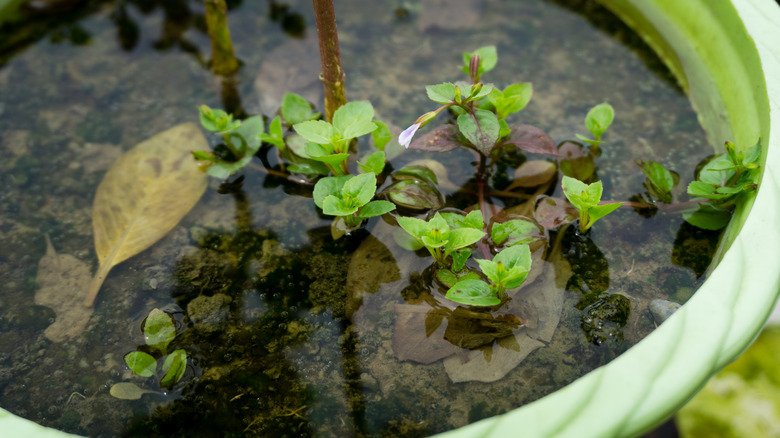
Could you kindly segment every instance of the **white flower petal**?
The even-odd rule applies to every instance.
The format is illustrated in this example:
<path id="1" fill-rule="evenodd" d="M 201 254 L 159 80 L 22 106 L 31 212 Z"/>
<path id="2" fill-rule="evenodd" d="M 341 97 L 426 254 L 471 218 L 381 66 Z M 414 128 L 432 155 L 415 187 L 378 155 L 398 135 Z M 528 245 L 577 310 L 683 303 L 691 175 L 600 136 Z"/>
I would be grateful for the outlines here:
<path id="1" fill-rule="evenodd" d="M 415 123 L 402 132 L 399 136 L 398 140 L 400 144 L 407 148 L 408 148 L 411 142 L 413 137 L 418 129 L 420 128 L 420 124 Z"/>

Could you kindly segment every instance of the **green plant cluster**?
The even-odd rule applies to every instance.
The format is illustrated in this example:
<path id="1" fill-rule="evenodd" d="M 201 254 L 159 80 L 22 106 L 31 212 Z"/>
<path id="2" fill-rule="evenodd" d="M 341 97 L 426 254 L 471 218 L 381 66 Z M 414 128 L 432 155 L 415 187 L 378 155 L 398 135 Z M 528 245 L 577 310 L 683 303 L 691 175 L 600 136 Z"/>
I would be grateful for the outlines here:
<path id="1" fill-rule="evenodd" d="M 531 246 L 547 239 L 547 233 L 577 222 L 580 233 L 587 233 L 595 223 L 625 204 L 647 215 L 658 211 L 682 213 L 687 221 L 702 228 L 717 229 L 727 224 L 731 209 L 743 194 L 756 189 L 760 146 L 738 153 L 734 144 L 726 143 L 726 151 L 705 164 L 687 190 L 695 200 L 674 204 L 673 188 L 679 183 L 679 176 L 655 161 L 637 159 L 636 163 L 646 176 L 645 193 L 625 202 L 602 200 L 603 187 L 595 172 L 605 134 L 615 119 L 615 110 L 607 102 L 593 106 L 584 117 L 584 125 L 590 136 L 576 134 L 576 139 L 556 144 L 543 129 L 509 120 L 528 105 L 533 95 L 532 83 L 520 82 L 500 88 L 481 79 L 497 66 L 498 56 L 494 45 L 464 53 L 461 69 L 468 77 L 467 81 L 444 82 L 425 87 L 426 96 L 439 107 L 420 116 L 395 138 L 389 127 L 376 119 L 372 105 L 365 101 L 348 102 L 337 109 L 329 123 L 302 97 L 288 92 L 277 115 L 268 123 L 268 133 L 260 115 L 237 122 L 229 113 L 200 106 L 201 124 L 222 138 L 213 152 L 199 151 L 193 153 L 208 174 L 225 179 L 248 164 L 263 144 L 278 150 L 278 169 L 267 169 L 283 175 L 295 174 L 315 183 L 311 196 L 324 215 L 334 216 L 330 233 L 336 239 L 360 227 L 366 219 L 386 215 L 386 221 L 395 221 L 409 236 L 396 239 L 410 249 L 426 248 L 434 260 L 438 284 L 445 286 L 447 299 L 470 306 L 495 306 L 507 301 L 508 292 L 521 285 L 531 269 Z M 441 210 L 444 204 L 440 186 L 441 169 L 432 164 L 414 163 L 396 170 L 386 163 L 403 148 L 413 150 L 444 153 L 461 147 L 476 152 L 477 161 L 470 189 L 476 196 L 468 214 Z M 525 174 L 506 190 L 495 190 L 496 168 L 509 154 L 532 154 L 545 158 L 534 162 L 541 172 Z M 493 217 L 485 221 L 488 200 L 503 197 L 505 205 L 517 197 L 516 188 L 535 193 L 528 217 L 516 218 Z M 418 131 L 446 111 L 450 116 L 448 121 L 417 137 Z M 547 196 L 559 178 L 564 199 Z M 366 143 L 373 144 L 373 150 L 351 160 Z"/>

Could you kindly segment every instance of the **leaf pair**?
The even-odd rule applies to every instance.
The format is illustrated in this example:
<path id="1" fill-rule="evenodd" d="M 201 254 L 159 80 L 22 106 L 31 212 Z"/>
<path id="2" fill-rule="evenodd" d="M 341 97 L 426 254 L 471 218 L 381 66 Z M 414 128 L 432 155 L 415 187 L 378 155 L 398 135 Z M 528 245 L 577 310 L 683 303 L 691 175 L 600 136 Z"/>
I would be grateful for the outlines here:
<path id="1" fill-rule="evenodd" d="M 470 226 L 465 226 L 461 228 L 455 228 L 451 226 L 441 213 L 437 212 L 429 221 L 408 217 L 397 217 L 399 225 L 417 241 L 419 245 L 424 246 L 431 254 L 438 263 L 443 264 L 448 256 L 455 251 L 469 246 L 475 243 L 485 236 L 481 226 L 477 229 Z M 469 223 L 476 223 L 478 214 L 479 223 L 483 223 L 481 214 L 477 211 L 468 219 Z"/>
<path id="2" fill-rule="evenodd" d="M 614 119 L 614 110 L 612 106 L 607 103 L 602 103 L 590 109 L 586 116 L 585 125 L 594 137 L 594 139 L 590 139 L 582 135 L 578 134 L 575 136 L 579 139 L 594 146 L 598 146 L 602 142 L 601 138 L 608 128 L 612 123 Z"/>
<path id="3" fill-rule="evenodd" d="M 176 332 L 172 316 L 158 309 L 153 309 L 144 321 L 143 329 L 145 344 L 165 357 L 162 366 L 162 376 L 159 387 L 171 388 L 181 379 L 186 369 L 187 355 L 184 350 L 178 349 L 168 354 L 167 349 L 170 342 L 175 338 Z M 143 377 L 151 377 L 157 374 L 157 358 L 143 351 L 135 351 L 125 355 L 124 360 L 132 372 Z M 138 397 L 144 393 L 139 392 Z"/>
<path id="4" fill-rule="evenodd" d="M 492 260 L 482 259 L 476 259 L 482 272 L 492 284 L 486 282 L 482 280 L 468 277 L 457 282 L 446 292 L 446 298 L 459 303 L 475 306 L 494 306 L 500 304 L 506 290 L 515 288 L 520 286 L 526 278 L 530 270 L 532 261 L 529 246 L 524 244 L 507 248 L 498 253 Z"/>
<path id="5" fill-rule="evenodd" d="M 356 176 L 348 175 L 333 177 L 326 177 L 319 180 L 312 191 L 315 204 L 322 209 L 324 214 L 342 217 L 349 226 L 357 226 L 364 219 L 384 214 L 395 209 L 395 205 L 391 202 L 382 200 L 372 201 L 376 190 L 376 177 L 373 171 Z"/>
<path id="6" fill-rule="evenodd" d="M 192 151 L 193 156 L 201 162 L 199 166 L 209 175 L 221 179 L 226 179 L 249 163 L 260 147 L 265 139 L 275 144 L 281 141 L 281 123 L 276 119 L 271 123 L 271 135 L 264 135 L 264 122 L 262 116 L 254 116 L 242 121 L 232 120 L 232 115 L 228 114 L 221 110 L 212 109 L 205 105 L 199 106 L 201 123 L 206 129 L 222 135 L 224 147 L 233 155 L 232 159 L 218 157 L 215 153 L 207 151 Z"/>
<path id="7" fill-rule="evenodd" d="M 572 205 L 576 208 L 579 213 L 580 219 L 579 228 L 582 232 L 586 231 L 599 219 L 610 213 L 622 205 L 624 203 L 613 203 L 598 205 L 601 199 L 603 187 L 601 181 L 590 184 L 586 184 L 574 178 L 564 176 L 562 180 L 562 186 L 564 194 Z"/>
<path id="8" fill-rule="evenodd" d="M 346 162 L 348 155 L 349 145 L 352 139 L 371 133 L 379 127 L 373 122 L 374 110 L 371 104 L 365 100 L 357 102 L 350 102 L 340 107 L 334 114 L 332 124 L 322 120 L 300 122 L 293 126 L 294 130 L 307 141 L 305 145 L 305 154 L 304 158 L 308 158 L 325 163 L 336 175 L 343 175 L 347 173 Z"/>

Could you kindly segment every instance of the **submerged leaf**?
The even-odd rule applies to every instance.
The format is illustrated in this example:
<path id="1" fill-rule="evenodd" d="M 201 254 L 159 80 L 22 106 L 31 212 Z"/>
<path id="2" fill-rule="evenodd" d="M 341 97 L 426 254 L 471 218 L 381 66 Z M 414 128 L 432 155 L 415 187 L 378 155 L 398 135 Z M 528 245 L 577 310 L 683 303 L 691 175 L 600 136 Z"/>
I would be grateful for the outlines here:
<path id="1" fill-rule="evenodd" d="M 513 145 L 525 152 L 554 156 L 558 156 L 558 150 L 554 141 L 546 132 L 541 129 L 531 125 L 521 124 L 510 125 L 511 133 L 508 139 L 503 143 Z"/>
<path id="2" fill-rule="evenodd" d="M 200 171 L 191 156 L 191 150 L 204 150 L 208 148 L 207 141 L 197 126 L 191 123 L 183 123 L 140 143 L 117 160 L 111 167 L 98 187 L 93 206 L 93 229 L 96 252 L 100 264 L 84 302 L 88 306 L 92 305 L 103 282 L 112 267 L 146 249 L 167 234 L 197 203 L 207 187 L 207 176 Z"/>
<path id="3" fill-rule="evenodd" d="M 513 181 L 505 190 L 511 190 L 518 187 L 525 188 L 537 187 L 550 181 L 557 173 L 557 166 L 553 163 L 542 160 L 533 160 L 525 162 L 518 167 L 515 172 Z"/>
<path id="4" fill-rule="evenodd" d="M 132 383 L 126 382 L 121 382 L 111 386 L 110 393 L 113 397 L 126 400 L 137 400 L 141 398 L 144 394 L 155 394 L 155 391 L 145 390 L 140 388 L 136 385 Z"/>
<path id="5" fill-rule="evenodd" d="M 81 333 L 85 328 L 93 310 L 82 305 L 80 301 L 91 280 L 90 270 L 86 263 L 69 254 L 57 254 L 47 234 L 47 253 L 39 260 L 38 271 L 36 281 L 39 287 L 35 294 L 34 303 L 49 307 L 56 313 L 56 319 L 43 333 L 52 342 L 61 342 L 74 337 Z"/>

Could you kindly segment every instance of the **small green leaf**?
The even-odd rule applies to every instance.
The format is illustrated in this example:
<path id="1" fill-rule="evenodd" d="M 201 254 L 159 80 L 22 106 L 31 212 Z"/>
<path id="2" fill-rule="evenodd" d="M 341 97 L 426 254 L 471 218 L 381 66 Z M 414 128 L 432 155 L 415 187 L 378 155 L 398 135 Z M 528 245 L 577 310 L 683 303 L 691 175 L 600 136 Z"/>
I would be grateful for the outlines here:
<path id="1" fill-rule="evenodd" d="M 335 168 L 340 165 L 340 163 L 347 159 L 349 155 L 348 153 L 333 153 L 321 144 L 310 142 L 306 142 L 306 152 L 310 159 L 323 162 L 328 164 Z"/>
<path id="2" fill-rule="evenodd" d="M 425 182 L 434 185 L 438 184 L 438 180 L 435 173 L 429 167 L 421 165 L 413 165 L 411 166 L 406 166 L 396 171 L 392 174 L 392 178 L 397 181 L 409 179 L 413 179 Z"/>
<path id="3" fill-rule="evenodd" d="M 583 210 L 591 206 L 597 205 L 600 199 L 592 200 L 587 195 L 588 185 L 574 178 L 564 176 L 562 179 L 562 186 L 564 194 L 574 207 L 579 210 Z"/>
<path id="4" fill-rule="evenodd" d="M 342 139 L 352 139 L 370 133 L 376 129 L 377 125 L 372 122 L 374 115 L 374 110 L 371 104 L 367 101 L 353 101 L 345 104 L 337 109 L 333 116 L 333 126 L 337 132 L 341 134 Z"/>
<path id="5" fill-rule="evenodd" d="M 334 216 L 346 216 L 354 214 L 358 210 L 358 206 L 346 204 L 342 198 L 334 195 L 327 195 L 321 204 L 323 204 L 322 209 L 324 214 Z"/>
<path id="6" fill-rule="evenodd" d="M 491 95 L 491 102 L 494 104 L 498 118 L 503 120 L 509 115 L 520 111 L 525 108 L 532 98 L 533 89 L 531 82 L 514 84 L 509 86 L 498 96 Z"/>
<path id="7" fill-rule="evenodd" d="M 161 380 L 160 386 L 166 388 L 171 388 L 181 379 L 186 369 L 187 359 L 187 355 L 185 351 L 181 349 L 177 349 L 167 356 L 162 366 L 162 370 L 165 374 Z"/>
<path id="8" fill-rule="evenodd" d="M 451 254 L 452 258 L 452 268 L 455 272 L 462 270 L 466 262 L 471 255 L 471 251 L 467 249 L 456 251 Z"/>
<path id="9" fill-rule="evenodd" d="M 376 189 L 376 175 L 372 172 L 367 173 L 354 176 L 346 181 L 342 189 L 342 197 L 346 198 L 348 196 L 355 199 L 357 207 L 360 207 L 368 203 L 374 197 Z"/>
<path id="10" fill-rule="evenodd" d="M 499 283 L 501 279 L 498 272 L 498 263 L 492 260 L 482 259 L 475 259 L 479 265 L 482 272 L 492 283 L 497 284 Z"/>
<path id="11" fill-rule="evenodd" d="M 446 245 L 447 252 L 463 248 L 478 242 L 481 238 L 485 236 L 485 232 L 484 231 L 471 228 L 450 229 L 448 241 Z"/>
<path id="12" fill-rule="evenodd" d="M 358 214 L 358 218 L 368 218 L 382 215 L 391 211 L 395 210 L 396 206 L 392 202 L 381 200 L 377 200 L 370 202 L 361 208 Z"/>
<path id="13" fill-rule="evenodd" d="M 478 274 L 472 271 L 466 271 L 462 273 L 457 274 L 452 271 L 448 269 L 440 269 L 436 271 L 437 278 L 447 287 L 451 288 L 460 281 L 465 280 L 481 280 Z"/>
<path id="14" fill-rule="evenodd" d="M 382 152 L 384 149 L 387 144 L 394 136 L 387 125 L 380 121 L 376 120 L 373 122 L 377 125 L 377 129 L 372 132 L 373 145 Z"/>
<path id="15" fill-rule="evenodd" d="M 488 284 L 481 280 L 473 279 L 466 279 L 458 282 L 452 288 L 448 290 L 445 296 L 446 298 L 458 303 L 473 306 L 494 306 L 500 304 L 501 300 L 492 292 Z"/>
<path id="16" fill-rule="evenodd" d="M 462 224 L 464 227 L 473 228 L 481 231 L 484 227 L 484 219 L 481 210 L 473 210 L 466 215 L 463 219 Z"/>
<path id="17" fill-rule="evenodd" d="M 624 204 L 621 202 L 616 203 L 612 203 L 599 205 L 591 207 L 588 210 L 589 219 L 587 224 L 586 229 L 591 227 L 597 220 L 607 215 L 615 210 Z"/>
<path id="18" fill-rule="evenodd" d="M 499 137 L 500 126 L 497 118 L 495 114 L 489 111 L 483 110 L 476 110 L 473 114 L 467 113 L 458 116 L 457 123 L 460 131 L 481 154 L 487 156 L 491 153 Z"/>
<path id="19" fill-rule="evenodd" d="M 694 181 L 689 184 L 688 189 L 688 194 L 698 197 L 712 199 L 722 199 L 727 197 L 730 195 L 723 194 L 717 192 L 718 187 L 699 181 Z"/>
<path id="20" fill-rule="evenodd" d="M 115 384 L 111 387 L 110 392 L 111 395 L 116 398 L 126 400 L 137 400 L 141 398 L 144 394 L 153 394 L 156 392 L 148 390 L 145 390 L 132 383 L 128 382 L 122 382 Z"/>
<path id="21" fill-rule="evenodd" d="M 315 121 L 307 121 L 295 124 L 293 128 L 297 133 L 308 141 L 320 144 L 330 144 L 335 133 L 333 126 L 331 124 L 321 120 Z"/>
<path id="22" fill-rule="evenodd" d="M 167 346 L 175 337 L 175 328 L 173 318 L 168 314 L 155 307 L 148 315 L 143 324 L 143 329 L 145 341 L 147 345 L 158 350 L 165 355 Z"/>
<path id="23" fill-rule="evenodd" d="M 511 246 L 519 244 L 528 244 L 541 239 L 543 237 L 538 225 L 528 220 L 518 219 L 514 219 L 501 223 L 493 223 L 491 230 L 491 238 L 495 244 L 500 245 L 506 243 L 506 246 Z"/>
<path id="24" fill-rule="evenodd" d="M 381 151 L 376 151 L 367 157 L 362 161 L 357 162 L 359 166 L 365 173 L 372 172 L 377 175 L 381 174 L 384 169 L 386 161 L 385 152 Z"/>
<path id="25" fill-rule="evenodd" d="M 437 103 L 446 104 L 453 102 L 456 97 L 456 86 L 452 83 L 447 82 L 439 84 L 426 86 L 426 91 L 429 99 Z"/>
<path id="26" fill-rule="evenodd" d="M 477 84 L 473 84 L 471 87 L 472 93 L 469 99 L 471 101 L 475 101 L 480 99 L 490 94 L 495 88 L 493 84 L 484 84 L 481 83 Z M 478 87 L 478 91 L 474 94 L 473 90 Z"/>
<path id="27" fill-rule="evenodd" d="M 295 124 L 319 118 L 321 114 L 318 112 L 314 112 L 310 103 L 303 97 L 297 94 L 288 92 L 284 95 L 281 106 L 281 114 L 285 121 L 290 125 L 295 125 Z"/>
<path id="28" fill-rule="evenodd" d="M 407 217 L 396 217 L 397 221 L 400 226 L 408 233 L 419 241 L 421 242 L 422 237 L 426 234 L 428 228 L 428 224 L 423 220 L 417 218 Z"/>
<path id="29" fill-rule="evenodd" d="M 156 359 L 148 354 L 140 351 L 136 351 L 127 354 L 124 358 L 125 362 L 132 372 L 140 376 L 147 377 L 153 376 L 156 370 Z"/>
<path id="30" fill-rule="evenodd" d="M 691 213 L 684 213 L 683 216 L 684 220 L 693 225 L 700 228 L 710 230 L 719 230 L 727 225 L 731 217 L 731 213 L 727 210 L 719 209 L 707 204 L 701 204 L 697 210 Z"/>
<path id="31" fill-rule="evenodd" d="M 671 191 L 676 184 L 674 175 L 662 165 L 654 161 L 646 160 L 635 160 L 635 162 L 646 176 L 649 184 L 652 189 L 653 194 L 657 196 L 661 202 L 667 203 L 671 203 L 672 199 Z"/>
<path id="32" fill-rule="evenodd" d="M 269 134 L 261 133 L 259 137 L 261 141 L 266 142 L 272 144 L 281 150 L 284 150 L 286 146 L 284 142 L 281 122 L 281 118 L 277 115 L 272 121 L 269 126 Z"/>
<path id="33" fill-rule="evenodd" d="M 313 190 L 313 198 L 315 203 L 318 207 L 323 208 L 323 203 L 325 198 L 330 195 L 340 197 L 342 188 L 347 180 L 353 177 L 349 174 L 344 176 L 322 178 L 317 181 Z"/>
<path id="34" fill-rule="evenodd" d="M 464 52 L 463 56 L 464 66 L 460 69 L 467 74 L 469 74 L 469 66 L 470 60 L 473 55 L 478 55 L 480 58 L 480 62 L 478 71 L 480 75 L 483 73 L 490 71 L 496 66 L 498 57 L 497 56 L 497 51 L 495 46 L 486 46 L 478 49 L 471 53 Z"/>
<path id="35" fill-rule="evenodd" d="M 590 110 L 586 116 L 585 125 L 588 130 L 593 134 L 596 140 L 600 140 L 601 137 L 614 120 L 614 109 L 607 103 L 602 103 L 597 105 Z"/>

